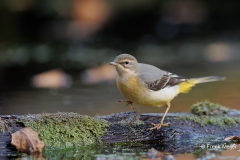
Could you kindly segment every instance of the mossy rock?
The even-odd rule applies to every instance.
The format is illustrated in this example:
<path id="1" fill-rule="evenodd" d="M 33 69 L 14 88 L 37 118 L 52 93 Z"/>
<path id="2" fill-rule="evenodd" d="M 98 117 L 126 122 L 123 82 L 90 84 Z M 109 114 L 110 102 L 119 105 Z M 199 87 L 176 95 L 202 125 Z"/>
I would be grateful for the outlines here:
<path id="1" fill-rule="evenodd" d="M 230 110 L 224 106 L 223 106 L 219 104 L 210 102 L 211 101 L 206 100 L 206 101 L 196 103 L 192 105 L 191 109 L 191 113 L 192 113 L 199 116 L 204 115 L 213 115 L 211 116 L 218 115 L 223 115 L 225 114 Z"/>
<path id="2" fill-rule="evenodd" d="M 68 113 L 58 112 L 60 113 L 44 114 L 37 114 L 33 115 L 23 116 L 17 119 L 17 123 L 22 123 L 26 127 L 30 127 L 34 130 L 39 133 L 39 136 L 42 141 L 44 141 L 46 148 L 60 149 L 76 147 L 89 145 L 99 143 L 101 143 L 101 137 L 107 129 L 110 124 L 106 121 L 102 119 L 85 116 L 75 113 Z"/>
<path id="3" fill-rule="evenodd" d="M 201 126 L 212 125 L 220 126 L 221 128 L 225 128 L 230 125 L 236 126 L 239 122 L 240 124 L 240 117 L 232 117 L 228 115 L 228 112 L 231 110 L 220 104 L 209 102 L 211 101 L 206 100 L 206 101 L 196 103 L 192 105 L 191 109 L 191 113 L 195 115 L 193 116 L 189 116 L 185 117 L 185 119 L 190 120 L 201 125 Z"/>
<path id="4" fill-rule="evenodd" d="M 240 123 L 240 118 L 238 117 L 234 117 L 224 116 L 226 115 L 222 116 L 218 117 L 219 116 L 208 116 L 204 115 L 200 116 L 189 116 L 184 118 L 191 121 L 192 121 L 201 125 L 202 126 L 213 125 L 220 126 L 220 127 L 225 129 L 226 128 L 230 125 L 236 126 L 238 126 L 236 125 Z"/>

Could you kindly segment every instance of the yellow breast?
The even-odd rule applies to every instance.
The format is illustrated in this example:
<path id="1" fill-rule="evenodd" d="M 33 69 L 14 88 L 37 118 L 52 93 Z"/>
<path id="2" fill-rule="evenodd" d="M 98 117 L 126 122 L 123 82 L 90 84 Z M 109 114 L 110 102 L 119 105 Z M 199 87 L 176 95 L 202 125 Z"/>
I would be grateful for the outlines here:
<path id="1" fill-rule="evenodd" d="M 129 100 L 135 103 L 146 106 L 152 106 L 159 107 L 165 105 L 168 101 L 164 99 L 161 99 L 161 95 L 158 99 L 158 95 L 157 97 L 156 92 L 148 90 L 143 82 L 139 81 L 140 80 L 136 77 L 130 77 L 132 78 L 124 79 L 117 78 L 116 83 L 117 81 L 117 86 L 121 94 Z"/>
<path id="2" fill-rule="evenodd" d="M 141 96 L 141 91 L 140 89 L 141 85 L 139 83 L 137 78 L 136 77 L 132 77 L 130 78 L 129 78 L 125 80 L 124 81 L 118 78 L 117 77 L 116 83 L 117 81 L 117 86 L 121 94 L 128 99 L 136 103 L 138 102 L 138 100 Z"/>

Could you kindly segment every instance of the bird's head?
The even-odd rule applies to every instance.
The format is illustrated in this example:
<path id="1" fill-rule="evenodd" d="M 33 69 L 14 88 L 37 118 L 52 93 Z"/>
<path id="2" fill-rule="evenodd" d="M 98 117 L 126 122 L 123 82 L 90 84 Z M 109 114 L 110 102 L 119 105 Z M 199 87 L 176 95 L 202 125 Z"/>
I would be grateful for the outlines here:
<path id="1" fill-rule="evenodd" d="M 137 60 L 136 59 L 136 58 L 129 54 L 120 54 L 122 55 L 118 55 L 114 60 L 114 61 L 109 63 L 110 65 L 114 65 L 115 66 L 117 71 L 119 75 L 127 74 L 131 73 L 132 74 L 137 74 L 139 71 L 139 65 Z"/>

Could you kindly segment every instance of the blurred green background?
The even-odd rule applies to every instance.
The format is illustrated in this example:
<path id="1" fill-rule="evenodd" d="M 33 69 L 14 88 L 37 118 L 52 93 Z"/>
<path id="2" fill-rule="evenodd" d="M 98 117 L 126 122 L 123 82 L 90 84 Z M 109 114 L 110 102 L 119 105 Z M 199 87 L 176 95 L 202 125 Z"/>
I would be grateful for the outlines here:
<path id="1" fill-rule="evenodd" d="M 165 70 L 187 77 L 197 77 L 213 75 L 227 76 L 226 81 L 198 85 L 187 95 L 181 95 L 174 100 L 170 112 L 187 112 L 193 103 L 207 99 L 218 102 L 231 108 L 240 109 L 240 63 L 240 9 L 239 11 L 240 1 L 228 0 L 230 1 L 218 0 L 209 1 L 205 0 L 121 0 L 65 0 L 61 1 L 33 0 L 1 0 L 0 5 L 0 114 L 20 114 L 65 111 L 76 112 L 93 116 L 131 110 L 123 104 L 115 104 L 117 100 L 124 99 L 117 90 L 114 79 L 116 75 L 114 68 L 106 64 L 119 54 L 126 53 L 134 55 L 140 62 L 153 64 Z M 163 112 L 164 108 L 136 106 L 139 112 Z"/>

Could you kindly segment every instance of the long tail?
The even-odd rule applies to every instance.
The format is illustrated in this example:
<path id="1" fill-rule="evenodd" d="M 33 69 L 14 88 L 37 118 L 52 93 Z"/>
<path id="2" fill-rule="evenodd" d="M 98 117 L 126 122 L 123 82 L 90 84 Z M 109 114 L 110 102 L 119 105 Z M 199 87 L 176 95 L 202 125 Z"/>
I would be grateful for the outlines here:
<path id="1" fill-rule="evenodd" d="M 210 77 L 206 77 L 194 78 L 188 79 L 185 81 L 181 83 L 180 84 L 180 91 L 178 92 L 183 93 L 188 93 L 191 89 L 191 88 L 197 84 L 201 83 L 210 82 L 225 80 L 225 77 L 215 76 L 208 76 Z"/>

